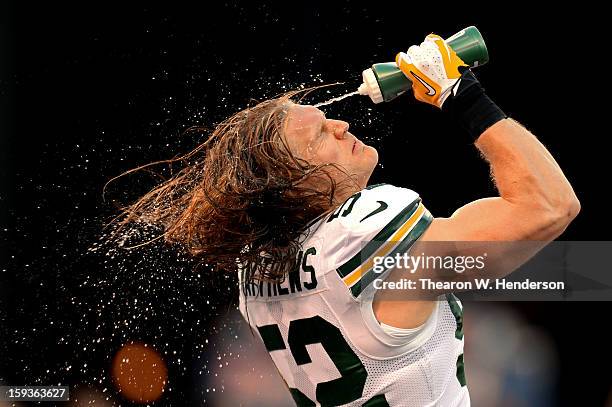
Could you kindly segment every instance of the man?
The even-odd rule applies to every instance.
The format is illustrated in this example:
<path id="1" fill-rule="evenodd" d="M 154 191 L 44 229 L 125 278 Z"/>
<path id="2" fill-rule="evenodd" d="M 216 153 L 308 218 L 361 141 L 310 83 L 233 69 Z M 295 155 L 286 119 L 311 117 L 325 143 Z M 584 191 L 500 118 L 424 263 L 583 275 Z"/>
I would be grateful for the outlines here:
<path id="1" fill-rule="evenodd" d="M 372 258 L 408 251 L 416 241 L 537 241 L 542 243 L 523 246 L 520 254 L 511 249 L 494 251 L 488 263 L 497 275 L 506 275 L 525 261 L 547 242 L 558 237 L 579 211 L 578 200 L 560 168 L 542 144 L 522 126 L 506 116 L 484 93 L 479 83 L 455 53 L 437 36 L 431 35 L 419 46 L 414 46 L 397 57 L 398 66 L 412 80 L 415 97 L 448 113 L 474 137 L 476 146 L 490 165 L 500 196 L 478 200 L 459 209 L 449 218 L 432 218 L 414 191 L 389 185 L 365 186 L 377 162 L 376 149 L 366 145 L 349 132 L 347 123 L 325 118 L 322 112 L 311 106 L 291 105 L 283 133 L 293 153 L 313 164 L 335 163 L 346 169 L 361 188 L 333 212 L 312 224 L 297 258 L 296 268 L 281 282 L 242 281 L 241 311 L 260 336 L 298 405 L 405 406 L 438 405 L 443 406 L 470 405 L 463 366 L 462 307 L 452 294 L 436 299 L 408 299 L 401 301 L 370 290 L 374 276 Z M 392 280 L 394 270 L 385 275 Z"/>
<path id="2" fill-rule="evenodd" d="M 461 207 L 449 218 L 433 218 L 415 191 L 385 184 L 367 186 L 378 159 L 376 149 L 363 143 L 348 131 L 348 123 L 326 118 L 319 109 L 290 102 L 297 91 L 243 110 L 218 125 L 206 142 L 187 155 L 166 162 L 182 162 L 185 168 L 125 209 L 120 226 L 130 223 L 162 224 L 164 241 L 177 243 L 196 258 L 228 273 L 240 272 L 240 310 L 264 344 L 299 406 L 468 406 L 469 400 L 463 363 L 462 305 L 450 290 L 442 289 L 398 298 L 387 290 L 373 290 L 373 280 L 398 281 L 404 274 L 399 267 L 390 267 L 380 274 L 374 271 L 374 259 L 409 253 L 427 242 L 504 241 L 534 241 L 528 245 L 506 244 L 489 253 L 486 272 L 493 277 L 505 276 L 562 233 L 579 211 L 579 202 L 555 160 L 530 132 L 506 115 L 489 99 L 473 74 L 439 36 L 429 35 L 423 43 L 397 55 L 397 64 L 412 81 L 415 98 L 440 108 L 468 132 L 491 168 L 500 196 L 478 200 Z M 451 281 L 467 277 L 433 270 L 437 281 Z M 460 244 L 455 244 L 446 254 L 461 254 Z"/>

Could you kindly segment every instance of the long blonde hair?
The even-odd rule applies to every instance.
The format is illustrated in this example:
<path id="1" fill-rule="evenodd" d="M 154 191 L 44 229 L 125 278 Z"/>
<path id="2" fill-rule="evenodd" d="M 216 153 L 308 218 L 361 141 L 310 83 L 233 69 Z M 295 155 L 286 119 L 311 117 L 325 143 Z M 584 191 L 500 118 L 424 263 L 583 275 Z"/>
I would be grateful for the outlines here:
<path id="1" fill-rule="evenodd" d="M 128 206 L 122 208 L 121 213 L 114 221 L 116 235 L 126 226 L 136 223 L 144 223 L 162 226 L 164 233 L 158 237 L 170 244 L 177 244 L 194 257 L 224 271 L 233 272 L 240 262 L 245 280 L 258 279 L 281 282 L 295 265 L 295 259 L 301 243 L 299 239 L 308 222 L 331 211 L 339 204 L 338 198 L 357 188 L 357 183 L 341 168 L 335 164 L 313 165 L 293 155 L 282 135 L 283 127 L 292 97 L 317 88 L 292 91 L 240 111 L 217 125 L 206 141 L 184 156 L 139 167 L 126 172 L 122 176 L 160 163 L 179 164 L 183 169 L 158 185 Z M 340 179 L 336 174 L 345 174 Z"/>

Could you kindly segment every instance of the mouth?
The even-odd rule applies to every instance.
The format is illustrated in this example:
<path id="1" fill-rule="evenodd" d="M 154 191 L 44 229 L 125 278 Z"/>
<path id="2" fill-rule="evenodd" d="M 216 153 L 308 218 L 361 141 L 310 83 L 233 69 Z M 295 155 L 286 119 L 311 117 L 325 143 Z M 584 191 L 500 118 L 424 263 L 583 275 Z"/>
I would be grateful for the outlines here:
<path id="1" fill-rule="evenodd" d="M 355 154 L 364 151 L 365 147 L 364 143 L 359 140 L 360 139 L 355 138 L 353 143 L 352 150 L 352 154 Z"/>

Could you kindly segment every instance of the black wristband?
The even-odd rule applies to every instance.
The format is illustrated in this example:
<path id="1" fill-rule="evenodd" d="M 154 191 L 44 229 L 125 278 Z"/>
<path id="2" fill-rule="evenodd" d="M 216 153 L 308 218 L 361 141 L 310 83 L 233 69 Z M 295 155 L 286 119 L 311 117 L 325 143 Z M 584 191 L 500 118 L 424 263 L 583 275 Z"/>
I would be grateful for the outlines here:
<path id="1" fill-rule="evenodd" d="M 469 133 L 474 141 L 488 128 L 499 121 L 508 117 L 485 93 L 484 89 L 478 80 L 469 68 L 463 68 L 461 77 L 448 97 L 442 106 L 442 110 L 450 115 L 451 119 L 458 124 Z"/>

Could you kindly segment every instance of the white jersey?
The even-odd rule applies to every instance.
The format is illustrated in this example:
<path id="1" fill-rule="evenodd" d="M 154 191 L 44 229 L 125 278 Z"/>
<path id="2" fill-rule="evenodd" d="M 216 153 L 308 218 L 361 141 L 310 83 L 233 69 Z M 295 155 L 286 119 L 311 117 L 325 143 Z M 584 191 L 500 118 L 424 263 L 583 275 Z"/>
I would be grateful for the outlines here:
<path id="1" fill-rule="evenodd" d="M 432 218 L 414 191 L 385 184 L 378 184 L 366 188 L 350 197 L 331 214 L 315 221 L 310 225 L 296 261 L 296 267 L 282 283 L 257 282 L 245 284 L 241 278 L 240 310 L 264 343 L 298 406 L 469 406 L 470 402 L 463 369 L 462 305 L 453 294 L 440 296 L 429 319 L 421 326 L 398 335 L 378 323 L 372 310 L 372 281 L 382 275 L 373 272 L 373 257 L 406 252 L 430 225 Z"/>

